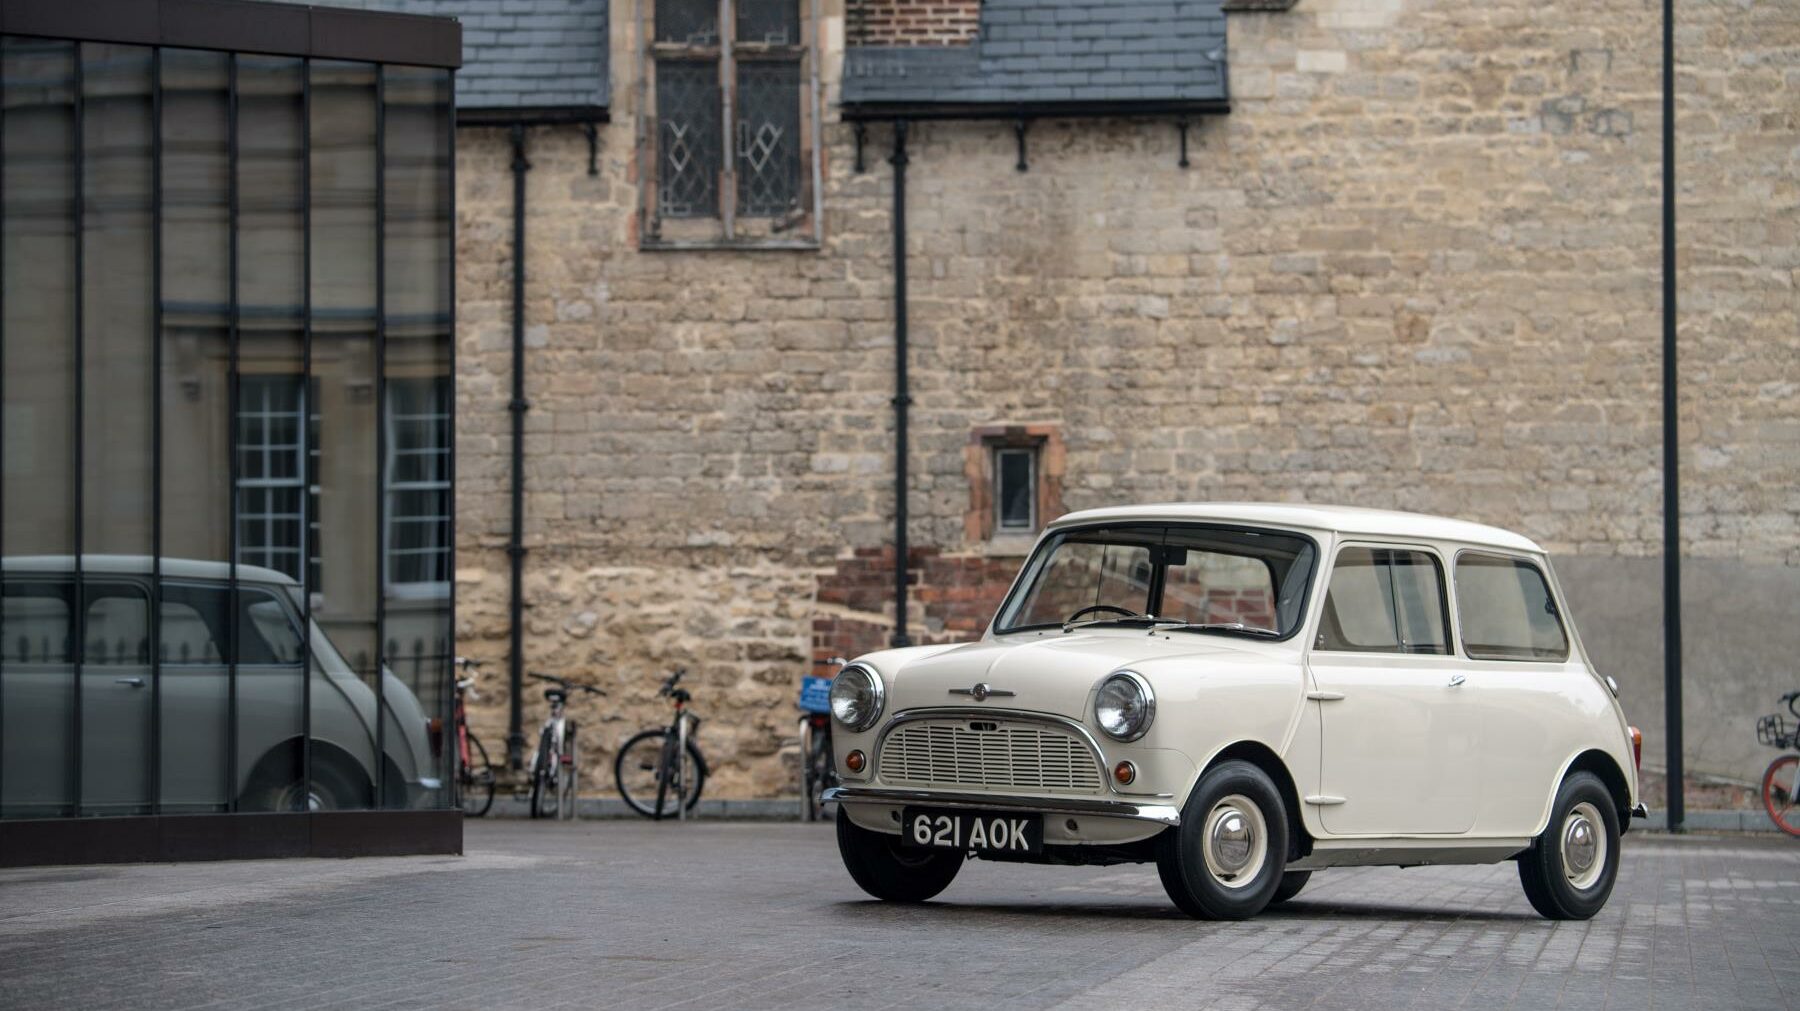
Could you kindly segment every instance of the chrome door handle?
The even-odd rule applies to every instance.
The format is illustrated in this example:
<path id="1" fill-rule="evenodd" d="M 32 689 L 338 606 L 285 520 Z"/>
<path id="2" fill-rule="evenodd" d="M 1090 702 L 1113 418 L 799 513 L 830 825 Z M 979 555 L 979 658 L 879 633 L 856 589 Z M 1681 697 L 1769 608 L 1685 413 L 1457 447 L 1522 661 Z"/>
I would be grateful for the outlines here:
<path id="1" fill-rule="evenodd" d="M 137 688 L 141 688 L 145 686 L 146 682 L 142 677 L 129 677 L 115 679 L 115 684 L 126 685 Z"/>
<path id="2" fill-rule="evenodd" d="M 1466 677 L 1461 674 L 1455 674 L 1450 679 L 1448 683 L 1448 687 L 1453 688 L 1460 687 L 1465 683 Z"/>

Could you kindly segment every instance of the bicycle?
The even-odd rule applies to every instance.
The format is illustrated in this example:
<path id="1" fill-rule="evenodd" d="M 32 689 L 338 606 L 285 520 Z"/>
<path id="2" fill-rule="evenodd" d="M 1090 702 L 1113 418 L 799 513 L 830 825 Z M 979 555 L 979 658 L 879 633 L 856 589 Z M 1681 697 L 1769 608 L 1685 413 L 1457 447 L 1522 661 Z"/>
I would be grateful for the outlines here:
<path id="1" fill-rule="evenodd" d="M 802 687 L 798 704 L 802 714 L 799 721 L 800 763 L 799 774 L 801 819 L 810 822 L 819 820 L 823 815 L 822 792 L 837 782 L 833 760 L 829 695 L 832 678 L 807 675 L 802 677 Z M 815 667 L 831 666 L 842 668 L 849 661 L 841 656 L 812 661 Z"/>
<path id="2" fill-rule="evenodd" d="M 694 741 L 694 734 L 701 721 L 686 709 L 692 694 L 677 685 L 687 671 L 678 668 L 662 684 L 657 697 L 670 698 L 674 708 L 674 719 L 668 727 L 645 730 L 628 739 L 620 749 L 615 760 L 615 781 L 621 797 L 632 810 L 653 820 L 661 820 L 672 801 L 674 814 L 683 821 L 698 802 L 707 774 L 707 766 Z"/>
<path id="3" fill-rule="evenodd" d="M 1762 778 L 1761 792 L 1766 812 L 1777 827 L 1789 835 L 1800 837 L 1800 752 L 1780 755 L 1770 763 Z M 1758 739 L 1762 744 L 1784 750 L 1800 749 L 1800 727 L 1789 726 L 1786 718 L 1780 712 L 1760 717 L 1757 724 Z M 1796 719 L 1800 721 L 1800 690 L 1782 695 L 1780 701 Z"/>
<path id="4" fill-rule="evenodd" d="M 491 809 L 496 789 L 497 775 L 480 740 L 469 730 L 467 719 L 467 700 L 479 698 L 472 688 L 482 661 L 458 656 L 453 663 L 467 672 L 467 676 L 456 680 L 453 718 L 458 750 L 458 773 L 456 778 L 458 803 L 467 817 L 482 817 Z"/>
<path id="5" fill-rule="evenodd" d="M 562 819 L 574 819 L 578 786 L 579 766 L 575 722 L 566 717 L 566 705 L 570 692 L 577 690 L 603 696 L 607 693 L 597 687 L 546 674 L 532 672 L 529 677 L 553 684 L 543 692 L 551 707 L 543 726 L 537 751 L 534 756 L 529 811 L 532 819 L 555 817 Z"/>

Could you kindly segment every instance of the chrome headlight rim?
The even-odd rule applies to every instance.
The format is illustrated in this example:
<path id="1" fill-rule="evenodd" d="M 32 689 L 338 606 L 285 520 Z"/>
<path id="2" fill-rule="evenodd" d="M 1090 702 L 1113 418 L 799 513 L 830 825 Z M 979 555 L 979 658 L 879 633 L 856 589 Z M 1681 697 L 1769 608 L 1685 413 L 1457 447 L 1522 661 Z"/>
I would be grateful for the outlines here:
<path id="1" fill-rule="evenodd" d="M 869 730 L 879 721 L 885 709 L 885 691 L 882 678 L 873 668 L 861 663 L 853 663 L 843 667 L 833 679 L 831 713 L 834 720 L 849 731 L 860 733 Z M 835 703 L 837 684 L 848 676 L 858 676 L 866 680 L 872 699 L 867 716 L 854 724 L 842 718 Z"/>
<path id="2" fill-rule="evenodd" d="M 1096 726 L 1109 739 L 1123 743 L 1135 742 L 1145 736 L 1154 722 L 1156 711 L 1155 695 L 1147 679 L 1137 672 L 1129 669 L 1121 669 L 1108 674 L 1097 684 L 1094 699 L 1094 718 Z M 1109 730 L 1099 716 L 1099 708 L 1101 695 L 1110 683 L 1121 680 L 1131 683 L 1137 690 L 1143 701 L 1143 716 L 1137 726 L 1123 734 L 1116 734 Z"/>

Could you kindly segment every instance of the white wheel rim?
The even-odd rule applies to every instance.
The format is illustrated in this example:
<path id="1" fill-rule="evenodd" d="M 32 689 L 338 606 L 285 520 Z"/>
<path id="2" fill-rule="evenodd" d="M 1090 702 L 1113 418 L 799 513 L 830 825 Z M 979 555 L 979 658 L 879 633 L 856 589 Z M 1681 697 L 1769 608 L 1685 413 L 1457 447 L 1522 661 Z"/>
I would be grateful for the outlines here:
<path id="1" fill-rule="evenodd" d="M 1589 802 L 1582 802 L 1574 806 L 1565 817 L 1559 835 L 1563 873 L 1570 886 L 1579 891 L 1590 889 L 1598 882 L 1604 871 L 1609 855 L 1604 822 L 1597 808 Z"/>
<path id="2" fill-rule="evenodd" d="M 1268 836 L 1266 823 L 1259 807 L 1244 795 L 1230 795 L 1217 802 L 1209 812 L 1203 825 L 1202 854 L 1207 871 L 1216 882 L 1229 889 L 1247 888 L 1256 880 L 1267 861 Z"/>

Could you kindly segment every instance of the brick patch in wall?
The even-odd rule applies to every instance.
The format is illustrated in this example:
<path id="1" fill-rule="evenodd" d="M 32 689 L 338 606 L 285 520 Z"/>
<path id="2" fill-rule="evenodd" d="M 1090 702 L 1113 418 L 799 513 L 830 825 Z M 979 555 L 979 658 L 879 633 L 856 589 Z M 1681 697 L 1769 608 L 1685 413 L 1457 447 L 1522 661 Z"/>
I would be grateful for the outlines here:
<path id="1" fill-rule="evenodd" d="M 946 555 L 933 546 L 911 549 L 907 571 L 909 635 L 919 644 L 971 641 L 980 637 L 1011 585 L 1020 563 L 1019 558 L 961 554 Z M 820 577 L 813 623 L 813 657 L 854 656 L 887 647 L 893 628 L 893 552 L 891 547 L 858 549 L 852 556 L 838 559 L 831 572 Z"/>
<path id="2" fill-rule="evenodd" d="M 871 46 L 936 46 L 963 45 L 973 42 L 979 31 L 980 0 L 849 0 L 846 15 L 849 27 L 849 36 L 853 44 Z"/>

